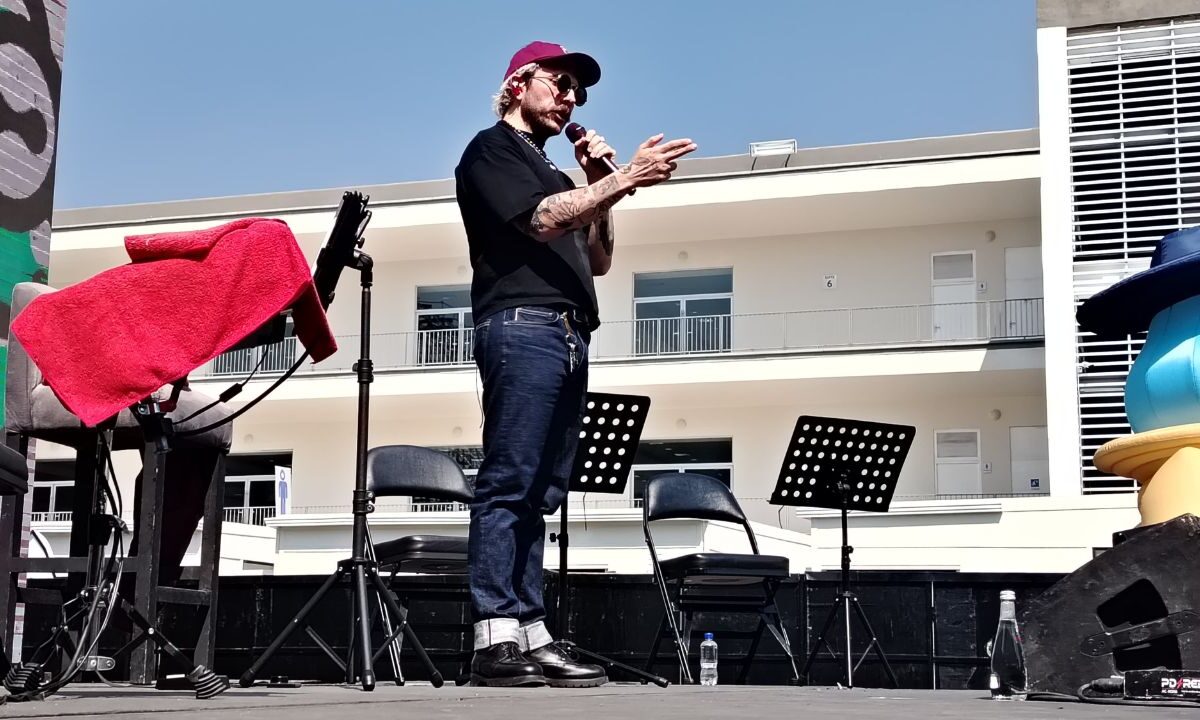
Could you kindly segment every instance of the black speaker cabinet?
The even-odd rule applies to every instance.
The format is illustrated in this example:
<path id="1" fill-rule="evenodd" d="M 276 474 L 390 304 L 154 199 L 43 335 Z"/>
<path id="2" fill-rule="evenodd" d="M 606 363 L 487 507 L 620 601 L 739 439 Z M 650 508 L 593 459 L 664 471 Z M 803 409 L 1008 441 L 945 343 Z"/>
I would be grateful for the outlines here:
<path id="1" fill-rule="evenodd" d="M 1139 531 L 1061 580 L 1027 605 L 1019 615 L 1030 692 L 1074 693 L 1082 684 L 1133 669 L 1200 669 L 1200 519 L 1189 514 Z"/>

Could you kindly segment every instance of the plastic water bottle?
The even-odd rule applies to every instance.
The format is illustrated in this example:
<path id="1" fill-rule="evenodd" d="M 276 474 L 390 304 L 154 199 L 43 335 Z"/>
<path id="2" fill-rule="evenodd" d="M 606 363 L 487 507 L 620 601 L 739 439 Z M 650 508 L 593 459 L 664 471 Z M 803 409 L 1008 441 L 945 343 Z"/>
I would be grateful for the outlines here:
<path id="1" fill-rule="evenodd" d="M 717 686 L 718 645 L 713 639 L 713 633 L 705 633 L 704 640 L 700 646 L 700 683 L 704 686 Z"/>
<path id="2" fill-rule="evenodd" d="M 992 643 L 989 686 L 993 700 L 1025 700 L 1027 692 L 1027 682 L 1026 667 L 1019 629 L 1017 625 L 1015 605 L 1015 591 L 1005 590 L 1000 593 L 1001 605 L 1000 618 L 995 637 Z"/>

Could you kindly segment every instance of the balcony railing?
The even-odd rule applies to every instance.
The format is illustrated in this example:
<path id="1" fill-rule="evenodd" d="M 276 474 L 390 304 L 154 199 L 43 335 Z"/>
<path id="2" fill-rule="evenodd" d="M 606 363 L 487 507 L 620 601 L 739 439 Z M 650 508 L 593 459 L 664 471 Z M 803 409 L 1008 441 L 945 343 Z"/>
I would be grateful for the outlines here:
<path id="1" fill-rule="evenodd" d="M 376 501 L 374 512 L 381 513 L 414 512 L 419 513 L 446 512 L 465 512 L 470 509 L 467 504 L 455 502 L 429 502 L 419 501 L 413 502 L 397 498 Z M 291 514 L 295 515 L 306 514 L 330 514 L 349 513 L 353 508 L 349 505 L 317 505 L 295 506 L 291 508 Z"/>
<path id="2" fill-rule="evenodd" d="M 70 523 L 72 516 L 72 511 L 57 511 L 53 512 L 35 512 L 31 513 L 31 523 Z"/>
<path id="3" fill-rule="evenodd" d="M 1036 340 L 1045 336 L 1042 298 L 1012 300 L 894 306 L 612 321 L 604 323 L 593 337 L 588 356 L 593 360 L 639 359 L 643 358 L 784 352 L 809 352 L 874 347 L 934 347 L 1013 340 Z M 424 367 L 450 367 L 472 364 L 473 332 L 470 328 L 375 334 L 372 338 L 372 356 L 376 370 Z M 196 371 L 195 377 L 246 375 L 262 359 L 259 373 L 276 374 L 288 369 L 298 353 L 295 337 L 282 343 L 224 354 Z M 299 372 L 349 372 L 357 356 L 358 336 L 339 336 L 339 352 L 318 364 L 304 366 Z"/>
<path id="4" fill-rule="evenodd" d="M 287 337 L 283 341 L 262 346 L 226 352 L 216 358 L 206 367 L 208 376 L 245 376 L 258 367 L 258 372 L 272 374 L 285 372 L 295 361 L 298 354 L 296 337 Z"/>
<path id="5" fill-rule="evenodd" d="M 642 509 L 644 499 L 627 495 L 611 495 L 600 493 L 572 493 L 570 498 L 571 508 L 600 509 Z M 374 511 L 382 513 L 465 512 L 470 508 L 466 504 L 451 502 L 423 502 L 409 503 L 401 499 L 392 499 L 389 504 L 377 504 Z M 892 502 L 978 500 L 991 499 L 1013 499 L 1047 497 L 1047 494 L 1029 493 L 978 493 L 974 494 L 942 494 L 894 495 Z M 352 505 L 327 505 L 297 506 L 292 508 L 292 515 L 319 514 L 348 514 L 352 512 Z M 771 497 L 738 497 L 738 502 L 745 508 L 758 504 L 770 504 Z M 802 510 L 802 506 L 794 506 L 791 510 Z"/>
<path id="6" fill-rule="evenodd" d="M 254 507 L 230 507 L 224 508 L 223 515 L 223 521 L 228 522 L 241 523 L 246 524 L 264 526 L 267 518 L 274 517 L 276 513 L 275 507 L 271 506 L 258 506 Z"/>

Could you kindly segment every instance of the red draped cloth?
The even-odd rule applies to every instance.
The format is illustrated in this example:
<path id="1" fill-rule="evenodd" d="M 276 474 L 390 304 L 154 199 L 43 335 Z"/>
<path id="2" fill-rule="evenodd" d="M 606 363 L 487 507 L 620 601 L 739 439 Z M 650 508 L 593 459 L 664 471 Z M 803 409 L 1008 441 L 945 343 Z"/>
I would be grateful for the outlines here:
<path id="1" fill-rule="evenodd" d="M 88 280 L 36 298 L 14 319 L 11 329 L 64 406 L 91 427 L 188 374 L 233 346 L 280 312 L 291 307 L 296 335 L 316 363 L 334 353 L 336 346 L 305 259 L 290 228 L 279 219 L 249 218 L 198 231 L 129 236 L 124 242 L 132 263 L 101 272 Z"/>

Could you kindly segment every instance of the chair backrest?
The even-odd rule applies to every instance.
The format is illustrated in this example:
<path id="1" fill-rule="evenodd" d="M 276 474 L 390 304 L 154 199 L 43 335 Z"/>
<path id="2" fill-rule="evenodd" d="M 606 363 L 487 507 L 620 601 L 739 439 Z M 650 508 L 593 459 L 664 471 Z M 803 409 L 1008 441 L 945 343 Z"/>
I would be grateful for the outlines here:
<path id="1" fill-rule="evenodd" d="M 447 454 L 424 447 L 405 445 L 388 445 L 374 448 L 368 451 L 366 472 L 368 488 L 377 496 L 402 496 L 425 497 L 443 501 L 469 503 L 473 499 L 474 489 L 458 464 Z"/>
<path id="2" fill-rule="evenodd" d="M 715 478 L 695 473 L 665 473 L 654 477 L 648 482 L 644 491 L 643 510 L 647 521 L 675 518 L 686 518 L 719 520 L 741 524 L 746 522 L 745 516 L 736 500 L 726 486 Z"/>
<path id="3" fill-rule="evenodd" d="M 709 476 L 693 473 L 664 473 L 650 479 L 644 489 L 643 506 L 643 523 L 647 538 L 654 554 L 648 523 L 658 520 L 677 518 L 723 521 L 741 525 L 747 534 L 753 553 L 758 554 L 757 540 L 741 507 L 729 489 L 720 481 Z"/>
<path id="4" fill-rule="evenodd" d="M 15 433 L 20 433 L 34 429 L 31 397 L 32 392 L 42 381 L 42 375 L 11 331 L 11 321 L 16 318 L 25 307 L 37 297 L 55 291 L 51 287 L 38 283 L 25 282 L 14 285 L 10 314 L 10 330 L 8 337 L 5 400 L 5 424 L 8 430 Z"/>

